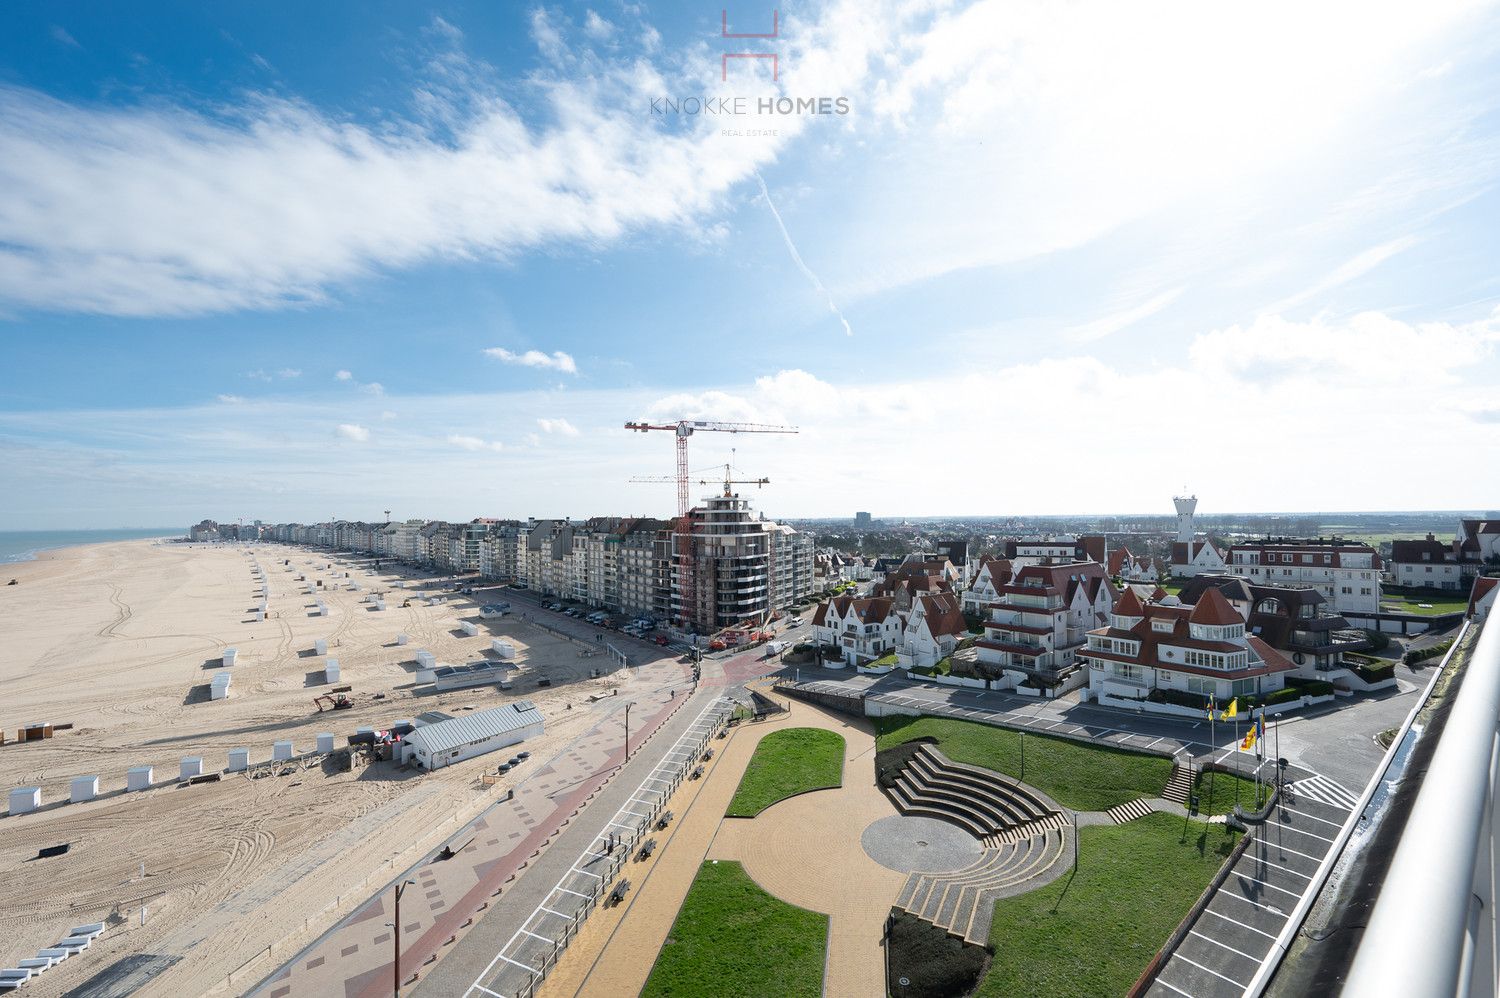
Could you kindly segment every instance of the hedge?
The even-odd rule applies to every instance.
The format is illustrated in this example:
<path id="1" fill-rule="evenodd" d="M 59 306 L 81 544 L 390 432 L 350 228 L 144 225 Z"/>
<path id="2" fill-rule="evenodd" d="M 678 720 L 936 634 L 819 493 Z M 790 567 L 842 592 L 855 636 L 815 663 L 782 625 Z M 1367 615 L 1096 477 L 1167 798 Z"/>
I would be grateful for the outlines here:
<path id="1" fill-rule="evenodd" d="M 1407 665 L 1445 655 L 1453 643 L 1453 639 L 1449 639 L 1424 649 L 1409 651 L 1403 656 L 1403 660 Z"/>
<path id="2" fill-rule="evenodd" d="M 1380 682 L 1394 677 L 1394 663 L 1387 663 L 1377 666 L 1355 666 L 1353 670 L 1360 678 L 1369 683 Z"/>

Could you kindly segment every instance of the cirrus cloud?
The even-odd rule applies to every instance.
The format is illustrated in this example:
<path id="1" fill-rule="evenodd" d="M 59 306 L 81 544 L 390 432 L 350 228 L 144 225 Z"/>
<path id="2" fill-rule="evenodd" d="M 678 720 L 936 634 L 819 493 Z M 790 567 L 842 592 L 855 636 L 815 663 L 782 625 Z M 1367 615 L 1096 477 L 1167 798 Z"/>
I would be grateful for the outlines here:
<path id="1" fill-rule="evenodd" d="M 337 425 L 336 434 L 346 439 L 357 442 L 367 442 L 370 437 L 370 430 L 362 425 L 345 423 Z"/>
<path id="2" fill-rule="evenodd" d="M 518 353 L 504 348 L 494 347 L 483 351 L 486 356 L 500 361 L 505 364 L 559 371 L 563 373 L 577 374 L 577 368 L 573 356 L 561 351 L 555 351 L 550 354 L 534 349 Z"/>

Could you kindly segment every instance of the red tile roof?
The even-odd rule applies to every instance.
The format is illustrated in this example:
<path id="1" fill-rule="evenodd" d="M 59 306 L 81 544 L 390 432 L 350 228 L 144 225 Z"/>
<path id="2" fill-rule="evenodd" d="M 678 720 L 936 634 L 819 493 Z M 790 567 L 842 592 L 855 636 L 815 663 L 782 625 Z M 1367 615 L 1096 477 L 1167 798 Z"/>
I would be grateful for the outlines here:
<path id="1" fill-rule="evenodd" d="M 1135 592 L 1131 589 L 1127 588 L 1116 604 L 1113 612 L 1118 615 L 1137 617 L 1144 616 L 1144 609 Z"/>
<path id="2" fill-rule="evenodd" d="M 1244 623 L 1243 619 L 1217 588 L 1210 588 L 1205 591 L 1193 609 L 1189 618 L 1191 623 L 1220 626 Z"/>

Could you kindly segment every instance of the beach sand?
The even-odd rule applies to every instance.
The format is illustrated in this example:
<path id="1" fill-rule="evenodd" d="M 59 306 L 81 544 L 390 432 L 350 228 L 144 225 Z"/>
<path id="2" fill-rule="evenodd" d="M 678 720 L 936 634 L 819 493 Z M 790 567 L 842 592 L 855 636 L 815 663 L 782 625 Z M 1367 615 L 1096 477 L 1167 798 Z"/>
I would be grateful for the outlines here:
<path id="1" fill-rule="evenodd" d="M 12 966 L 81 923 L 112 921 L 112 927 L 90 950 L 27 984 L 28 996 L 61 995 L 123 957 L 150 953 L 172 962 L 137 993 L 144 995 L 239 993 L 506 791 L 506 779 L 489 788 L 479 778 L 500 759 L 493 754 L 426 775 L 385 763 L 343 771 L 321 763 L 260 779 L 229 773 L 218 783 L 178 784 L 179 760 L 201 755 L 204 774 L 223 771 L 230 748 L 250 748 L 252 764 L 270 759 L 273 741 L 290 739 L 299 753 L 313 750 L 318 732 L 335 732 L 339 748 L 359 725 L 381 728 L 425 710 L 485 709 L 525 696 L 547 716 L 547 734 L 523 746 L 540 757 L 557 751 L 592 722 L 587 695 L 629 682 L 627 675 L 588 677 L 606 661 L 517 617 L 480 621 L 477 596 L 402 607 L 416 572 L 364 574 L 370 559 L 266 544 L 253 549 L 268 583 L 271 618 L 253 622 L 252 559 L 238 546 L 194 546 L 134 541 L 64 549 L 4 569 L 19 585 L 0 587 L 0 725 L 6 732 L 4 788 L 41 786 L 43 811 L 0 819 L 0 965 Z M 441 662 L 477 661 L 498 635 L 514 641 L 523 667 L 554 679 L 551 689 L 521 680 L 513 693 L 484 686 L 429 696 L 414 686 L 415 651 L 425 647 Z M 324 637 L 357 701 L 355 709 L 318 714 L 312 698 L 328 689 L 312 643 Z M 210 701 L 206 686 L 228 646 L 239 650 L 229 699 Z M 74 776 L 99 775 L 101 800 L 62 806 Z M 297 575 L 323 580 L 330 616 L 313 616 Z M 22 723 L 72 724 L 45 742 L 13 743 Z M 154 789 L 122 795 L 128 767 L 154 766 Z M 375 587 L 386 592 L 386 612 L 361 602 Z M 70 844 L 65 856 L 38 860 L 38 848 Z M 480 636 L 464 637 L 459 620 L 476 622 Z M 409 634 L 409 645 L 395 645 L 397 631 Z"/>

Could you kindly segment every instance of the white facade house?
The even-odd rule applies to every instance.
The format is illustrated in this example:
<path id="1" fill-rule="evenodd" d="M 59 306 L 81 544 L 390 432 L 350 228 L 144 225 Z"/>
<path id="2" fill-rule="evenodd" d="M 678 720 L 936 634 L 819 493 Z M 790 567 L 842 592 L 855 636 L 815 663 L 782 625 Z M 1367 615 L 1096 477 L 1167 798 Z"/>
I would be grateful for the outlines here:
<path id="1" fill-rule="evenodd" d="M 1281 689 L 1294 664 L 1257 636 L 1247 634 L 1246 622 L 1217 588 L 1206 588 L 1196 605 L 1143 603 L 1128 589 L 1111 612 L 1108 626 L 1092 630 L 1079 657 L 1088 663 L 1090 693 L 1142 700 L 1160 689 L 1200 695 L 1221 707 L 1237 696 L 1258 696 Z"/>
<path id="2" fill-rule="evenodd" d="M 1051 565 L 1035 565 L 1022 567 L 1010 584 L 1001 587 L 1000 600 L 990 605 L 985 637 L 976 643 L 979 663 L 991 672 L 1010 671 L 1048 687 L 1072 688 L 1081 683 L 1075 654 L 1085 645 L 1087 632 L 1105 622 L 1114 603 L 1115 592 L 1100 563 L 1091 561 Z"/>
<path id="3" fill-rule="evenodd" d="M 977 614 L 983 613 L 988 604 L 1000 600 L 1000 587 L 1008 584 L 1013 576 L 1012 562 L 1003 558 L 987 557 L 981 560 L 971 584 L 964 591 L 961 598 L 962 610 L 966 613 Z"/>
<path id="4" fill-rule="evenodd" d="M 897 663 L 904 668 L 930 668 L 942 659 L 952 654 L 966 634 L 966 625 L 958 598 L 949 592 L 916 597 L 906 618 L 897 655 Z"/>
<path id="5" fill-rule="evenodd" d="M 1191 577 L 1207 573 L 1221 573 L 1226 571 L 1227 560 L 1225 552 L 1206 539 L 1174 542 L 1172 546 L 1170 569 L 1172 575 L 1177 578 Z"/>
<path id="6" fill-rule="evenodd" d="M 1475 579 L 1467 610 L 1467 617 L 1477 622 L 1484 622 L 1492 612 L 1497 600 L 1497 593 L 1500 593 L 1500 577 L 1480 577 Z"/>
<path id="7" fill-rule="evenodd" d="M 520 700 L 499 707 L 419 727 L 403 737 L 402 761 L 412 761 L 422 768 L 430 770 L 454 764 L 540 736 L 544 730 L 544 717 L 531 701 Z"/>
<path id="8" fill-rule="evenodd" d="M 858 598 L 843 596 L 826 601 L 818 607 L 813 619 L 814 636 L 819 645 L 837 647 L 845 664 L 864 665 L 896 650 L 902 641 L 903 622 L 890 597 Z"/>
<path id="9" fill-rule="evenodd" d="M 1337 540 L 1301 540 L 1276 539 L 1231 546 L 1229 560 L 1234 574 L 1249 578 L 1251 582 L 1278 585 L 1306 585 L 1317 589 L 1337 613 L 1377 613 L 1380 609 L 1382 561 L 1378 553 L 1367 545 Z"/>

